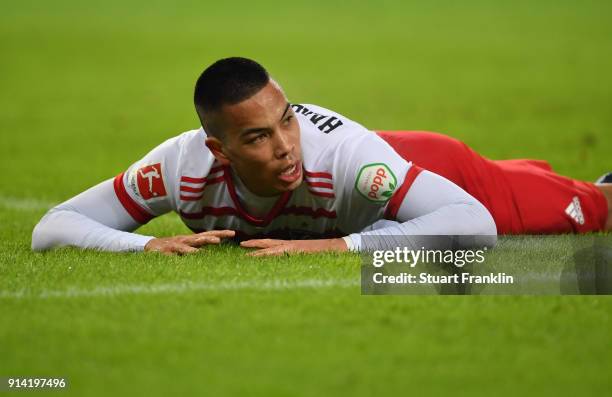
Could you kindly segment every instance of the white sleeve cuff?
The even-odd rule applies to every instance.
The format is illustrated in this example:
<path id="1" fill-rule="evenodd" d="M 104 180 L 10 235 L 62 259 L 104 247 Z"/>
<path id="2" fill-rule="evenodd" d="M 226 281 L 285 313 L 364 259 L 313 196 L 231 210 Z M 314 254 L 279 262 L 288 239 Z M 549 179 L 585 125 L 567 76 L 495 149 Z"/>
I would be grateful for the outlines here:
<path id="1" fill-rule="evenodd" d="M 144 251 L 144 248 L 148 242 L 156 238 L 156 237 L 151 236 L 147 236 L 136 234 L 133 233 L 133 239 L 131 243 L 134 248 L 134 251 Z"/>
<path id="2" fill-rule="evenodd" d="M 358 233 L 353 233 L 353 234 L 343 237 L 343 238 L 347 245 L 349 251 L 352 252 L 359 252 L 361 248 L 361 235 Z"/>

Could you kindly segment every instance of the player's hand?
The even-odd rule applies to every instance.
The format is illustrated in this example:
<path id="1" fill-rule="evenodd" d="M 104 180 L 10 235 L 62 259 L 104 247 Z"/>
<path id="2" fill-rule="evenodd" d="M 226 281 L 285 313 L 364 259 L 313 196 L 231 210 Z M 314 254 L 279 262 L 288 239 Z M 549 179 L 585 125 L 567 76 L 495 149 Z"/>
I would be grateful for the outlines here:
<path id="1" fill-rule="evenodd" d="M 176 254 L 180 255 L 193 253 L 198 251 L 198 248 L 210 244 L 219 244 L 223 238 L 230 238 L 235 236 L 235 232 L 231 230 L 214 230 L 190 235 L 181 235 L 177 236 L 151 239 L 145 246 L 144 250 L 148 252 L 158 252 L 169 255 Z"/>
<path id="2" fill-rule="evenodd" d="M 246 255 L 250 256 L 264 256 L 281 255 L 285 253 L 311 253 L 329 251 L 343 252 L 349 250 L 343 238 L 337 238 L 335 239 L 301 240 L 288 240 L 266 239 L 255 239 L 242 242 L 240 245 L 245 248 L 255 248 L 258 249 Z"/>

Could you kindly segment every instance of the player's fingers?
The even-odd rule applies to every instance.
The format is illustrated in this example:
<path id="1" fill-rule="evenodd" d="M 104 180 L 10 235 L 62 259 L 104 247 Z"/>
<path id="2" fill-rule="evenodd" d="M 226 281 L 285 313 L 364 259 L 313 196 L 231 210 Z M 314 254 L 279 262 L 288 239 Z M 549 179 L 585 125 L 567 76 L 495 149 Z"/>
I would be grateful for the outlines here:
<path id="1" fill-rule="evenodd" d="M 219 237 L 213 236 L 207 236 L 196 235 L 192 236 L 188 237 L 190 238 L 184 240 L 183 243 L 188 245 L 192 247 L 200 247 L 204 245 L 211 244 L 219 244 L 221 240 L 220 239 Z"/>
<path id="2" fill-rule="evenodd" d="M 189 254 L 193 253 L 198 252 L 198 249 L 182 243 L 177 243 L 172 246 L 172 251 L 175 253 L 180 255 Z"/>
<path id="3" fill-rule="evenodd" d="M 240 245 L 245 248 L 267 248 L 281 245 L 286 243 L 286 240 L 266 239 L 251 239 L 253 240 L 243 241 Z"/>
<path id="4" fill-rule="evenodd" d="M 202 240 L 206 241 L 207 240 L 218 239 L 217 237 L 213 236 L 198 234 L 193 234 L 191 235 L 184 235 L 176 236 L 173 240 L 176 242 L 186 244 L 190 244 L 195 241 Z"/>
<path id="5" fill-rule="evenodd" d="M 166 256 L 173 256 L 179 254 L 179 253 L 174 245 L 166 245 L 166 246 L 156 249 L 153 251 Z"/>
<path id="6" fill-rule="evenodd" d="M 158 249 L 153 251 L 166 256 L 172 256 L 176 255 L 176 253 L 168 247 L 163 248 L 165 249 Z"/>
<path id="7" fill-rule="evenodd" d="M 220 238 L 230 238 L 235 236 L 235 231 L 231 230 L 212 230 L 210 231 L 202 232 L 195 235 L 202 236 L 214 236 Z"/>
<path id="8" fill-rule="evenodd" d="M 262 249 L 248 253 L 247 256 L 255 257 L 270 256 L 278 256 L 283 254 L 289 251 L 290 247 L 285 245 L 282 245 L 278 246 Z"/>

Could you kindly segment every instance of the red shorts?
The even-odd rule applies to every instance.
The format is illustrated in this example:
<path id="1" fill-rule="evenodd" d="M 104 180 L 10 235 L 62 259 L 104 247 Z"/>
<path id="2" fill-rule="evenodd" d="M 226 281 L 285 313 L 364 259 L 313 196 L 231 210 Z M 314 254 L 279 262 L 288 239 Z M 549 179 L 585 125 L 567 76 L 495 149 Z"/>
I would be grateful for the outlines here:
<path id="1" fill-rule="evenodd" d="M 547 162 L 538 160 L 490 160 L 480 155 L 458 140 L 441 134 L 419 131 L 381 131 L 377 133 L 386 141 L 404 158 L 423 168 L 449 179 L 472 195 L 488 208 L 495 220 L 499 234 L 548 234 L 596 231 L 604 229 L 608 214 L 607 201 L 599 189 L 592 183 L 575 180 L 554 173 Z"/>

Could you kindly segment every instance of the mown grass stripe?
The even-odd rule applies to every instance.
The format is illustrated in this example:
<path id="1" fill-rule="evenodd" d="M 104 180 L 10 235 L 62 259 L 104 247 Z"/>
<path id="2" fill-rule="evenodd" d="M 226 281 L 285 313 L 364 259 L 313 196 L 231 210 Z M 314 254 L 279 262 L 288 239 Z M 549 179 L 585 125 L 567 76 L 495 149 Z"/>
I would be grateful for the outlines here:
<path id="1" fill-rule="evenodd" d="M 352 287 L 361 285 L 359 279 L 332 279 L 328 280 L 318 279 L 305 279 L 296 281 L 276 280 L 265 281 L 253 280 L 237 282 L 203 283 L 186 282 L 176 283 L 153 284 L 149 285 L 143 284 L 122 284 L 111 286 L 101 286 L 88 289 L 71 287 L 66 289 L 33 291 L 26 289 L 15 291 L 0 291 L 0 299 L 41 299 L 95 297 L 108 297 L 132 294 L 133 295 L 178 294 L 200 291 L 209 291 L 213 292 L 235 290 L 281 290 L 311 288 Z"/>
<path id="2" fill-rule="evenodd" d="M 46 210 L 54 207 L 58 203 L 54 203 L 36 199 L 28 198 L 19 198 L 8 196 L 0 196 L 0 207 L 2 207 L 13 210 L 30 211 Z"/>

